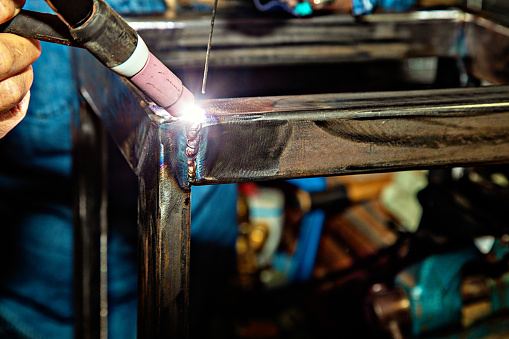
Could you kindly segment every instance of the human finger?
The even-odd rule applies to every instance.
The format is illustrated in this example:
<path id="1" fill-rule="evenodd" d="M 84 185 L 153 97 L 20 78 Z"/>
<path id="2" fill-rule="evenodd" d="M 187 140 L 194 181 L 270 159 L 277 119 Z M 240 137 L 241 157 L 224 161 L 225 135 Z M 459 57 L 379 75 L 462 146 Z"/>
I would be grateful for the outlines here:
<path id="1" fill-rule="evenodd" d="M 4 80 L 0 81 L 0 114 L 4 113 L 8 111 L 18 104 L 25 96 L 33 82 L 33 74 L 32 67 L 30 66 L 21 72 Z"/>
<path id="2" fill-rule="evenodd" d="M 20 102 L 15 106 L 9 110 L 3 113 L 0 113 L 0 139 L 2 138 L 18 124 L 25 116 L 28 108 L 30 97 L 30 91 L 28 91 Z"/>
<path id="3" fill-rule="evenodd" d="M 20 37 L 12 34 L 0 33 L 0 81 L 18 73 L 34 62 L 40 55 L 41 49 L 39 41 Z"/>
<path id="4" fill-rule="evenodd" d="M 25 3 L 25 0 L 0 0 L 0 24 L 5 22 L 9 20 L 19 13 L 19 12 Z"/>

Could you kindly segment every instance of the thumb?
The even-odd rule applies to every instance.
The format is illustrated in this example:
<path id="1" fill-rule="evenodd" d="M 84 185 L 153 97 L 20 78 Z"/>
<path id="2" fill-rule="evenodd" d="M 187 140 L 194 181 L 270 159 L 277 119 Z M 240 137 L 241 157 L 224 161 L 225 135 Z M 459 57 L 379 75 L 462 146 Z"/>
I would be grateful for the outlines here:
<path id="1" fill-rule="evenodd" d="M 20 12 L 21 9 L 25 3 L 25 0 L 0 0 L 0 24 L 5 22 L 11 19 Z"/>
<path id="2" fill-rule="evenodd" d="M 2 138 L 20 122 L 25 116 L 28 108 L 30 97 L 30 91 L 28 91 L 24 98 L 14 107 L 8 111 L 4 113 L 0 114 L 0 139 Z"/>

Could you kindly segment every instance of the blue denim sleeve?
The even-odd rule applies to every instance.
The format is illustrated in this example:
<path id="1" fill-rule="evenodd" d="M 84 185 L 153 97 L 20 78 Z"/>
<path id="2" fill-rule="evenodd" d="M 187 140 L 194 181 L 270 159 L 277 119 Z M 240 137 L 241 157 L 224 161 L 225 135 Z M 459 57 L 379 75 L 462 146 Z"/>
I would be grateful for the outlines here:
<path id="1" fill-rule="evenodd" d="M 165 11 L 166 7 L 164 0 L 107 0 L 106 2 L 114 9 L 118 12 L 122 14 L 136 15 L 156 13 L 160 13 Z M 53 13 L 47 4 L 44 0 L 28 0 L 23 8 L 27 9 L 32 10 L 40 12 Z"/>
<path id="2" fill-rule="evenodd" d="M 197 186 L 192 188 L 191 199 L 191 218 L 192 222 L 191 229 L 191 237 L 194 243 L 207 243 L 212 244 L 234 251 L 237 235 L 236 213 L 237 197 L 237 186 L 233 184 L 228 185 L 206 186 Z"/>
<path id="3" fill-rule="evenodd" d="M 352 0 L 352 12 L 355 16 L 359 15 L 363 15 L 370 14 L 377 6 L 385 10 L 397 12 L 402 12 L 408 10 L 415 4 L 416 0 Z"/>

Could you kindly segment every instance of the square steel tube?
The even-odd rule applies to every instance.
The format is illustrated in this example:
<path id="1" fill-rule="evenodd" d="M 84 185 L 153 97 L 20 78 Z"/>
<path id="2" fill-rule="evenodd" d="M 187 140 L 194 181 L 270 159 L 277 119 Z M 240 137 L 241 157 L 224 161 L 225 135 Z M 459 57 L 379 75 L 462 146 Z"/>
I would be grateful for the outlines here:
<path id="1" fill-rule="evenodd" d="M 509 43 L 509 29 L 486 19 L 459 11 L 415 13 L 406 15 L 373 16 L 359 23 L 344 17 L 338 19 L 337 28 L 352 34 L 342 35 L 344 49 L 332 49 L 330 53 L 295 54 L 292 50 L 278 48 L 286 44 L 283 35 L 273 34 L 277 57 L 270 62 L 285 63 L 324 60 L 328 62 L 435 55 L 440 56 L 457 56 L 468 61 L 469 72 L 500 86 L 439 90 L 375 93 L 308 95 L 298 96 L 220 99 L 200 102 L 208 118 L 200 125 L 196 177 L 189 175 L 185 153 L 191 125 L 188 121 L 171 118 L 159 108 L 152 105 L 132 86 L 103 67 L 89 55 L 82 51 L 75 53 L 80 90 L 93 111 L 98 115 L 139 179 L 139 288 L 138 333 L 140 338 L 169 337 L 186 337 L 188 324 L 189 268 L 190 186 L 197 185 L 275 179 L 437 167 L 501 163 L 509 161 L 509 87 L 502 85 L 509 82 L 504 49 Z M 133 23 L 150 44 L 150 34 L 171 36 L 173 45 L 187 40 L 178 38 L 202 26 L 187 22 Z M 234 45 L 239 41 L 219 22 L 219 32 L 224 27 L 223 50 L 243 50 Z M 256 64 L 264 60 L 258 54 L 244 59 L 247 64 Z M 451 42 L 461 33 L 459 41 L 467 48 L 452 48 Z M 335 26 L 328 19 L 316 18 L 324 27 Z M 177 52 L 169 51 L 168 60 L 176 57 L 186 64 Z M 247 39 L 247 45 L 268 43 Z M 365 37 L 355 48 L 355 38 Z"/>

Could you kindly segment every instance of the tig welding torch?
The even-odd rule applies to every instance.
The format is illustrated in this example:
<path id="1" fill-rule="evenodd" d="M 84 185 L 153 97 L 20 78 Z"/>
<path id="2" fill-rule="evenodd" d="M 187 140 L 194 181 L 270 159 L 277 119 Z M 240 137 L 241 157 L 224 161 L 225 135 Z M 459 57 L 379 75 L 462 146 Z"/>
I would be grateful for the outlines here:
<path id="1" fill-rule="evenodd" d="M 174 117 L 180 116 L 186 106 L 194 102 L 194 96 L 182 83 L 180 79 L 149 51 L 143 40 L 129 24 L 103 0 L 45 0 L 58 15 L 54 15 L 23 10 L 14 18 L 0 26 L 0 32 L 11 33 L 25 37 L 87 49 L 102 63 L 116 73 L 125 77 L 150 98 L 153 102 L 167 110 Z"/>

